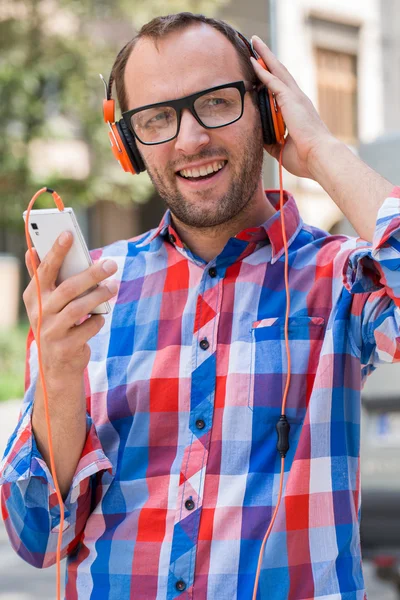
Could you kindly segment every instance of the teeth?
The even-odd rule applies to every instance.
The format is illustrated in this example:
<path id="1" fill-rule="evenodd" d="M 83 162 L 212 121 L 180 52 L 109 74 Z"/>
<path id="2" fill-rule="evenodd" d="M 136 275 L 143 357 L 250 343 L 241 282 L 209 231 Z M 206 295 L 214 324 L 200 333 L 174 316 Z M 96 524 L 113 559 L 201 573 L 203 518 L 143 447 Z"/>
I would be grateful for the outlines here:
<path id="1" fill-rule="evenodd" d="M 219 171 L 224 166 L 225 162 L 220 160 L 219 162 L 215 162 L 209 165 L 203 166 L 199 168 L 184 169 L 178 172 L 184 177 L 197 177 L 206 175 L 215 172 Z"/>

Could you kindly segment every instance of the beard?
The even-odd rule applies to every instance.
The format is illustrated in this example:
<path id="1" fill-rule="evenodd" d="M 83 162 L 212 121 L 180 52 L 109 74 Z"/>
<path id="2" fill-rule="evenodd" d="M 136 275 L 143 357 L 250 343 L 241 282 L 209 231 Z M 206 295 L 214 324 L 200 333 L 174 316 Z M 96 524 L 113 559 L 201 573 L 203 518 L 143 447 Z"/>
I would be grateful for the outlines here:
<path id="1" fill-rule="evenodd" d="M 175 217 L 188 226 L 194 228 L 218 228 L 231 221 L 249 206 L 257 188 L 262 171 L 263 157 L 263 142 L 261 126 L 258 119 L 251 130 L 243 133 L 237 140 L 237 152 L 233 155 L 227 154 L 226 148 L 205 149 L 197 155 L 188 158 L 187 162 L 197 162 L 218 157 L 224 157 L 229 161 L 224 168 L 230 168 L 230 181 L 227 191 L 215 199 L 211 207 L 209 203 L 202 202 L 202 197 L 208 200 L 215 194 L 211 184 L 209 189 L 201 192 L 190 192 L 186 195 L 181 192 L 178 187 L 177 176 L 173 167 L 168 170 L 168 176 L 164 176 L 157 168 L 146 165 L 149 176 L 157 192 Z"/>

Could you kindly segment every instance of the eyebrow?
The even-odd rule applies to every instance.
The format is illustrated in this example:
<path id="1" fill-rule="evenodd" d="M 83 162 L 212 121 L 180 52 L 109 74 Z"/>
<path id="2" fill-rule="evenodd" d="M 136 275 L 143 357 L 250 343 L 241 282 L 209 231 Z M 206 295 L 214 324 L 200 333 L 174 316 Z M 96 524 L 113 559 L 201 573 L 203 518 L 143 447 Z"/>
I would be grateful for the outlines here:
<path id="1" fill-rule="evenodd" d="M 165 104 L 177 100 L 188 97 L 206 90 L 210 90 L 214 88 L 241 80 L 240 77 L 239 79 L 235 79 L 231 81 L 216 83 L 207 87 L 201 87 L 201 88 L 184 95 L 179 96 L 174 98 L 169 97 L 168 99 L 164 99 L 159 101 L 148 102 L 145 104 L 141 104 L 135 107 L 128 109 L 126 112 L 129 110 L 135 110 L 138 108 L 149 106 L 156 104 Z"/>

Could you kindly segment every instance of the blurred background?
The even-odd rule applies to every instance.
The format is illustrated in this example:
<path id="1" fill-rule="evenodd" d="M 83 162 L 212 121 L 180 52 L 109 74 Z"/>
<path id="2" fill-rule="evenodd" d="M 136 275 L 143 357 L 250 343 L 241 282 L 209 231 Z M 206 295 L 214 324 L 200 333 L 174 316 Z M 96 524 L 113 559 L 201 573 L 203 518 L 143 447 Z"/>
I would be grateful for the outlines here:
<path id="1" fill-rule="evenodd" d="M 21 294 L 29 281 L 24 262 L 26 246 L 22 214 L 33 194 L 44 185 L 54 188 L 62 197 L 66 206 L 73 206 L 90 249 L 97 248 L 123 238 L 130 238 L 157 225 L 165 209 L 145 173 L 134 177 L 124 173 L 112 155 L 102 114 L 104 90 L 99 73 L 107 80 L 116 54 L 143 24 L 156 16 L 186 10 L 224 19 L 247 36 L 256 34 L 266 41 L 313 102 L 331 131 L 373 168 L 395 184 L 400 183 L 400 0 L 251 0 L 134 0 L 0 0 L 0 460 L 17 420 L 23 394 L 25 343 L 28 327 Z M 367 590 L 370 599 L 391 600 L 400 599 L 400 368 L 396 365 L 382 366 L 371 375 L 363 391 L 362 416 L 362 491 L 363 511 L 361 532 Z M 55 597 L 55 568 L 39 571 L 24 563 L 12 550 L 0 518 L 0 600 L 47 600 Z M 334 233 L 357 235 L 330 198 L 315 181 L 296 178 L 284 171 L 284 188 L 294 194 L 304 221 Z M 264 188 L 279 188 L 277 163 L 266 155 L 264 165 Z M 50 196 L 42 195 L 34 207 L 53 207 Z"/>

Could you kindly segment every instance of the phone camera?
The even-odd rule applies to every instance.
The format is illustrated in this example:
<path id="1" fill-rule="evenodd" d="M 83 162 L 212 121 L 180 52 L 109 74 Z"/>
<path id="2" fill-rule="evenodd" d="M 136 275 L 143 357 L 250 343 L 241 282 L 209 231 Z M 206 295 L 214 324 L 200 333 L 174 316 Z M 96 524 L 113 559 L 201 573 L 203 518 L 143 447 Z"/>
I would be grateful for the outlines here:
<path id="1" fill-rule="evenodd" d="M 31 225 L 34 230 L 38 230 L 38 225 L 36 223 L 32 223 Z"/>

